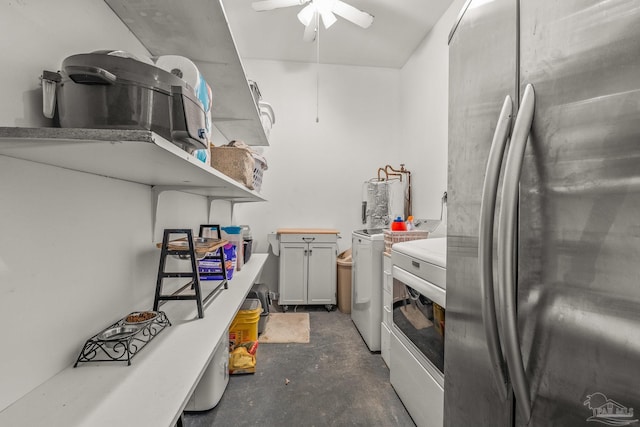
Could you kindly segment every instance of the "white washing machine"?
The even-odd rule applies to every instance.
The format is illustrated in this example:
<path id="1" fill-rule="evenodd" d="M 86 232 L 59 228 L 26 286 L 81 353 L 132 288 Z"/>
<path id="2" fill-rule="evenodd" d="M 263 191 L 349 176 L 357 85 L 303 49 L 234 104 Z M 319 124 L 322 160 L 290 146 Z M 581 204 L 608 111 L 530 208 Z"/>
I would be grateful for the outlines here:
<path id="1" fill-rule="evenodd" d="M 352 232 L 352 239 L 352 297 L 351 316 L 354 323 L 370 351 L 381 351 L 382 294 L 384 238 L 383 229 L 365 229 Z"/>

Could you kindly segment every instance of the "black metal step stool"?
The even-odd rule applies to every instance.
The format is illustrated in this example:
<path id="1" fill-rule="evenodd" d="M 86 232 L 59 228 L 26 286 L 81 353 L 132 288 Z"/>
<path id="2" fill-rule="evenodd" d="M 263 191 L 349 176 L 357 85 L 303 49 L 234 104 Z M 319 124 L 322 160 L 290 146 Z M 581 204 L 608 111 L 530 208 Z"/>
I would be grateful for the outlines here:
<path id="1" fill-rule="evenodd" d="M 157 311 L 160 305 L 167 301 L 174 300 L 195 300 L 197 305 L 198 317 L 203 318 L 204 316 L 203 305 L 207 303 L 212 296 L 222 287 L 228 290 L 228 286 L 223 245 L 216 248 L 212 255 L 206 254 L 207 259 L 219 260 L 222 267 L 222 279 L 208 295 L 203 300 L 200 282 L 200 277 L 205 275 L 209 276 L 218 275 L 218 273 L 199 273 L 197 261 L 196 249 L 191 229 L 165 229 L 163 235 L 154 302 L 153 310 Z M 189 258 L 191 265 L 191 271 L 187 272 L 165 272 L 166 262 L 167 255 L 177 255 L 182 258 Z M 171 294 L 162 294 L 162 287 L 164 278 L 192 278 L 190 281 Z M 187 247 L 183 249 L 169 249 L 170 235 L 186 235 L 186 239 Z M 194 290 L 194 294 L 182 294 L 189 287 Z M 200 226 L 200 234 L 202 234 L 203 226 Z M 218 236 L 220 236 L 219 226 L 218 228 Z"/>

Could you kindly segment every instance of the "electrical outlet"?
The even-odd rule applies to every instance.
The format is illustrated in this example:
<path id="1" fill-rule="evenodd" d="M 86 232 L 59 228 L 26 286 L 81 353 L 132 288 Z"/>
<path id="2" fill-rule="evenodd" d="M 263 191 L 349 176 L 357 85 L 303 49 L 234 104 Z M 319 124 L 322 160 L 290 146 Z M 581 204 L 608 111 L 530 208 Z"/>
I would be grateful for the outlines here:
<path id="1" fill-rule="evenodd" d="M 278 300 L 279 298 L 279 294 L 277 292 L 269 291 L 269 296 L 271 300 Z"/>

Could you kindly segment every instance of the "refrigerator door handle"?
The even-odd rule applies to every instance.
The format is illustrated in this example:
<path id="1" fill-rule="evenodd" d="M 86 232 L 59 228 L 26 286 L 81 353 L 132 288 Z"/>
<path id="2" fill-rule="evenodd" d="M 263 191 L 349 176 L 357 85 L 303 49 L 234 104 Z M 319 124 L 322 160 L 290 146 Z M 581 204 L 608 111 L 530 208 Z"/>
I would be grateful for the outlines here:
<path id="1" fill-rule="evenodd" d="M 535 107 L 535 95 L 532 84 L 528 84 L 525 89 L 515 123 L 506 162 L 499 220 L 498 237 L 498 282 L 501 287 L 504 300 L 501 305 L 506 360 L 517 403 L 524 417 L 528 422 L 531 414 L 531 401 L 529 393 L 529 387 L 521 352 L 517 321 L 516 304 L 516 275 L 515 271 L 518 201 L 519 184 L 527 141 L 530 133 Z"/>
<path id="2" fill-rule="evenodd" d="M 498 120 L 491 145 L 486 170 L 482 193 L 480 213 L 478 257 L 482 295 L 482 317 L 489 353 L 490 360 L 499 393 L 502 400 L 506 400 L 508 396 L 504 357 L 502 353 L 497 321 L 493 275 L 493 245 L 494 219 L 501 166 L 510 131 L 513 111 L 513 103 L 510 96 L 506 96 Z"/>

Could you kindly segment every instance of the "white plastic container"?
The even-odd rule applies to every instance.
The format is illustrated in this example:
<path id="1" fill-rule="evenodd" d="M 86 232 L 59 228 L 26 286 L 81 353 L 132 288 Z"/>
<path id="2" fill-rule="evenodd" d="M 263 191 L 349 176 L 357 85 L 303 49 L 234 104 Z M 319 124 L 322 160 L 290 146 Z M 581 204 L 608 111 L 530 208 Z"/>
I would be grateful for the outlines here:
<path id="1" fill-rule="evenodd" d="M 259 101 L 259 108 L 262 126 L 268 139 L 269 138 L 272 127 L 275 122 L 275 115 L 272 106 L 268 103 L 263 101 Z"/>
<path id="2" fill-rule="evenodd" d="M 244 263 L 243 262 L 244 255 L 243 250 L 244 242 L 243 238 L 242 229 L 240 226 L 228 226 L 224 227 L 221 227 L 222 233 L 222 238 L 226 240 L 235 245 L 236 249 L 236 270 L 239 271 L 242 269 Z"/>
<path id="3" fill-rule="evenodd" d="M 208 141 L 211 142 L 212 136 L 212 90 L 204 78 L 195 64 L 189 59 L 185 57 L 176 55 L 164 55 L 157 57 L 155 65 L 158 67 L 183 79 L 194 91 L 196 96 L 202 104 L 205 113 L 206 125 L 206 136 Z"/>
<path id="4" fill-rule="evenodd" d="M 229 333 L 228 328 L 223 334 L 214 351 L 213 357 L 184 409 L 186 411 L 207 411 L 215 407 L 220 400 L 225 390 L 229 380 L 229 370 L 228 366 L 229 360 L 229 343 L 228 341 Z"/>

